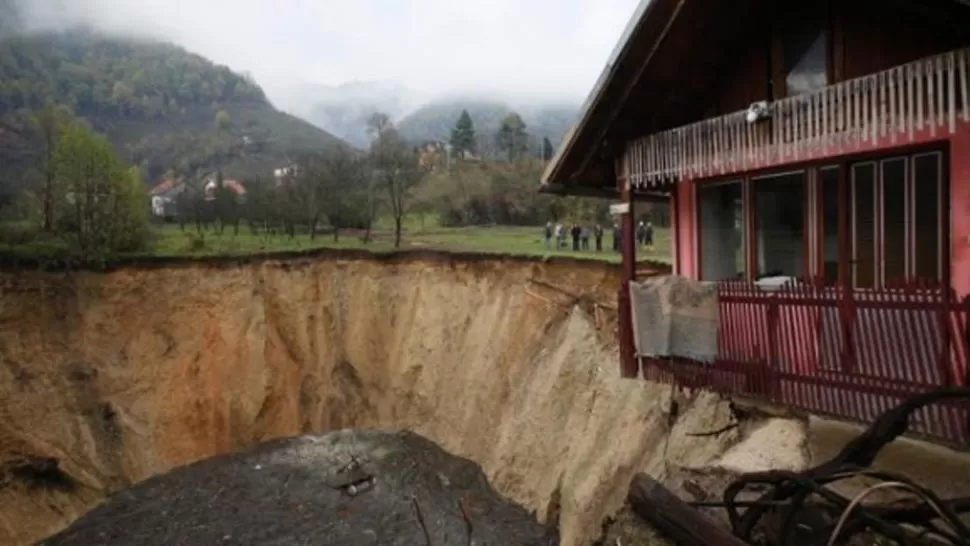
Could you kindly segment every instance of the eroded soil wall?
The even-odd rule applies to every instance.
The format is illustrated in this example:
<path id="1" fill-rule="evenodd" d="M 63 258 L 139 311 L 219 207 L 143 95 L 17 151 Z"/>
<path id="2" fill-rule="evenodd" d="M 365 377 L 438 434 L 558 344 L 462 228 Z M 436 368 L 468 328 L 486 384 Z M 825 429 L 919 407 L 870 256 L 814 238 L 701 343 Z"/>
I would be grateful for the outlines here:
<path id="1" fill-rule="evenodd" d="M 172 467 L 270 439 L 348 427 L 409 428 L 482 465 L 496 489 L 540 515 L 559 513 L 563 544 L 584 544 L 599 534 L 601 518 L 621 506 L 627 483 L 635 470 L 662 471 L 665 460 L 702 464 L 722 452 L 732 437 L 700 438 L 666 434 L 671 388 L 619 378 L 614 334 L 617 269 L 606 264 L 434 258 L 367 259 L 357 256 L 221 265 L 199 264 L 125 268 L 109 273 L 0 273 L 0 468 L 5 468 L 0 489 L 0 544 L 24 545 L 55 532 L 117 490 Z M 727 420 L 725 403 L 702 395 L 681 404 L 679 422 L 686 431 L 715 427 Z M 64 476 L 23 473 L 22 462 L 56 458 Z"/>

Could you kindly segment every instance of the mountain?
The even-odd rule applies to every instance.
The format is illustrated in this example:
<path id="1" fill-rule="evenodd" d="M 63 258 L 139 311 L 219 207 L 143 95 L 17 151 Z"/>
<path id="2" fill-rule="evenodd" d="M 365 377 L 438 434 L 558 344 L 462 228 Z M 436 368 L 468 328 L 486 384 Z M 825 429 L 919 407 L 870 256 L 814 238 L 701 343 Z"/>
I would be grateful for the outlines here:
<path id="1" fill-rule="evenodd" d="M 332 135 L 304 121 L 274 109 L 259 86 L 249 78 L 171 44 L 116 37 L 83 30 L 8 37 L 0 40 L 0 165 L 5 166 L 0 176 L 19 181 L 39 162 L 38 134 L 31 122 L 32 115 L 49 100 L 66 106 L 79 118 L 110 139 L 124 159 L 141 166 L 146 177 L 153 181 L 172 167 L 184 172 L 222 168 L 230 176 L 243 178 L 264 174 L 301 154 L 345 144 Z"/>
<path id="2" fill-rule="evenodd" d="M 22 25 L 19 11 L 15 7 L 12 0 L 0 0 L 0 39 L 12 33 Z"/>
<path id="3" fill-rule="evenodd" d="M 310 85 L 301 87 L 283 100 L 290 110 L 303 116 L 317 126 L 337 136 L 358 147 L 366 147 L 369 142 L 366 123 L 371 114 L 378 111 L 388 114 L 395 122 L 422 103 L 424 99 L 422 94 L 397 83 L 384 81 L 368 81 L 364 82 L 352 82 L 336 86 Z"/>
<path id="4" fill-rule="evenodd" d="M 530 137 L 530 148 L 538 151 L 543 138 L 547 138 L 557 147 L 570 125 L 575 122 L 579 110 L 578 106 L 529 104 L 516 105 L 496 100 L 468 98 L 443 98 L 426 104 L 403 118 L 397 125 L 399 131 L 407 139 L 414 142 L 430 140 L 448 140 L 455 124 L 463 109 L 469 112 L 474 124 L 480 152 L 489 155 L 497 153 L 495 141 L 495 136 L 504 117 L 513 111 L 519 114 L 527 125 L 526 130 Z"/>

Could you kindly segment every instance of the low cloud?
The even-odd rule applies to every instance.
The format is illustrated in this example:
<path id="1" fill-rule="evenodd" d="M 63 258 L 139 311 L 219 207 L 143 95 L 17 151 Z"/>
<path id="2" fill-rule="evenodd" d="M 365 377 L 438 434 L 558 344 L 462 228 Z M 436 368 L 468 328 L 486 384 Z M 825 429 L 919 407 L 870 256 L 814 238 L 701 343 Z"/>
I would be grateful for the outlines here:
<path id="1" fill-rule="evenodd" d="M 637 0 L 362 0 L 345 1 L 331 0 L 19 0 L 27 27 L 39 30 L 84 25 L 115 33 L 169 40 L 239 71 L 251 72 L 273 98 L 307 82 L 331 85 L 352 81 L 387 80 L 432 94 L 471 92 L 497 94 L 524 99 L 579 101 L 589 92 L 634 10 Z"/>

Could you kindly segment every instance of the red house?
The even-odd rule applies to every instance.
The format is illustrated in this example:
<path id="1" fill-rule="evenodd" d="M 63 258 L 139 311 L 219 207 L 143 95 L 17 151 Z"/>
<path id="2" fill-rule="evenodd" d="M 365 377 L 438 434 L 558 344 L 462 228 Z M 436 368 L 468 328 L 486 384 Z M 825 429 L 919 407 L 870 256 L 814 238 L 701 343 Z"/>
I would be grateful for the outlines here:
<path id="1" fill-rule="evenodd" d="M 623 217 L 623 284 L 619 292 L 622 373 L 627 377 L 641 376 L 766 399 L 816 412 L 867 421 L 905 396 L 941 385 L 967 385 L 967 312 L 970 306 L 970 8 L 967 0 L 827 0 L 788 2 L 769 0 L 644 0 L 585 105 L 580 119 L 542 176 L 541 192 L 621 199 L 630 207 Z M 678 275 L 718 283 L 720 322 L 716 363 L 650 359 L 636 355 L 631 327 L 629 282 L 636 281 L 634 227 L 637 204 L 648 199 L 671 204 L 673 268 Z M 970 438 L 967 408 L 954 405 L 926 410 L 915 425 L 927 434 L 962 444 Z M 792 277 L 778 290 L 766 290 L 760 281 L 767 277 Z"/>

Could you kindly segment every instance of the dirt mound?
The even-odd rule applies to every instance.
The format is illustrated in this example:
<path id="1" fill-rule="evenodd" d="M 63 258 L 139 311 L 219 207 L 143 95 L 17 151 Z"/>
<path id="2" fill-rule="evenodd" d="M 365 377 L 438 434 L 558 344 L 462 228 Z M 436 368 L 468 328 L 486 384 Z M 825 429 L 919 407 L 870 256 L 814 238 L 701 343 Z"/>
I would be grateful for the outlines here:
<path id="1" fill-rule="evenodd" d="M 45 546 L 105 546 L 195 544 L 293 545 L 300 544 L 331 545 L 364 544 L 384 545 L 457 544 L 536 546 L 556 544 L 557 538 L 520 507 L 509 502 L 491 488 L 479 465 L 449 454 L 429 440 L 410 432 L 347 431 L 272 442 L 242 453 L 209 459 L 158 476 L 119 494 L 59 534 L 41 543 Z"/>

